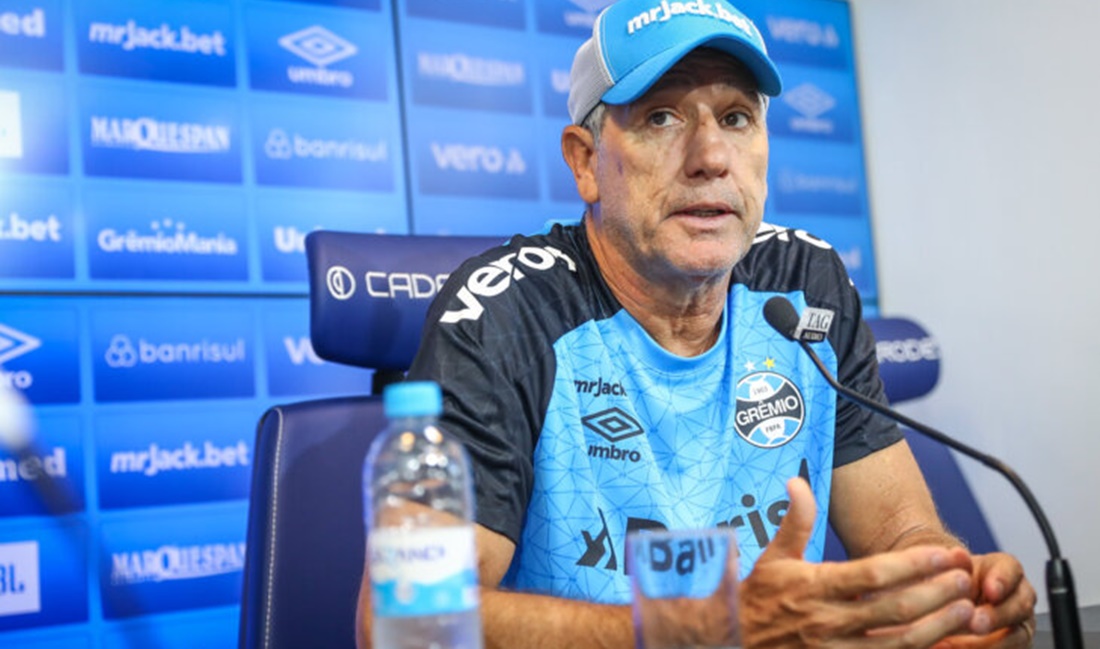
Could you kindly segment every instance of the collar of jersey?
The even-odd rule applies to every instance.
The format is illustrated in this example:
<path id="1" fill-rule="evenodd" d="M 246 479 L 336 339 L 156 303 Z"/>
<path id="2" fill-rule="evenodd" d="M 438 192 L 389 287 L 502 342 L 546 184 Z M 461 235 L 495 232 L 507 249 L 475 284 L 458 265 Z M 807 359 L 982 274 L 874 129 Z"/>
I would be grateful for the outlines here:
<path id="1" fill-rule="evenodd" d="M 611 319 L 618 328 L 630 353 L 655 369 L 670 373 L 683 373 L 697 371 L 720 359 L 726 348 L 727 328 L 729 320 L 729 299 L 724 306 L 719 335 L 714 345 L 704 353 L 696 356 L 686 357 L 675 354 L 667 350 L 657 343 L 633 316 L 626 309 L 622 309 Z"/>

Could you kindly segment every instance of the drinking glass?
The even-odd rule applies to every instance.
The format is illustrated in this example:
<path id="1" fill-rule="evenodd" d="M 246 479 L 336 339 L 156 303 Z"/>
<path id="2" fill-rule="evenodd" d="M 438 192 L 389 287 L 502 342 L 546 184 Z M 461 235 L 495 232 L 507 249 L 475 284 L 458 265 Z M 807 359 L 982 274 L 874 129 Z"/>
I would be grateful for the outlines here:
<path id="1" fill-rule="evenodd" d="M 626 559 L 631 582 L 636 648 L 641 649 L 731 648 L 740 647 L 738 616 L 738 551 L 733 528 L 719 528 L 683 530 L 647 530 L 630 533 L 627 538 Z"/>

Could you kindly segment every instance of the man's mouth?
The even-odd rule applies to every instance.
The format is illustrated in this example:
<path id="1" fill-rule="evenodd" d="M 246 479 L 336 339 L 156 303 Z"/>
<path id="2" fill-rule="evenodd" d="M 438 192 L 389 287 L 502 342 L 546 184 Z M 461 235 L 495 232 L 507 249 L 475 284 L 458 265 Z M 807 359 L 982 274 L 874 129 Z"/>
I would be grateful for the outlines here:
<path id="1" fill-rule="evenodd" d="M 730 214 L 733 210 L 729 206 L 723 205 L 707 205 L 703 206 L 693 206 L 675 211 L 676 214 L 697 217 L 716 217 Z"/>

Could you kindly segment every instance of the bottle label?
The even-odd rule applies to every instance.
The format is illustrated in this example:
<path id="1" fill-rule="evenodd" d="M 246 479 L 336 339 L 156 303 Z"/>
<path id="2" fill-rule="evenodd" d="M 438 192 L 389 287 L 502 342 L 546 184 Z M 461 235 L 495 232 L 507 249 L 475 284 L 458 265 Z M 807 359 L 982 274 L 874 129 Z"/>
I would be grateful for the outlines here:
<path id="1" fill-rule="evenodd" d="M 372 531 L 369 537 L 370 575 L 372 586 L 372 606 L 376 617 L 404 617 L 466 612 L 476 610 L 479 599 L 473 526 L 413 529 L 384 528 Z"/>

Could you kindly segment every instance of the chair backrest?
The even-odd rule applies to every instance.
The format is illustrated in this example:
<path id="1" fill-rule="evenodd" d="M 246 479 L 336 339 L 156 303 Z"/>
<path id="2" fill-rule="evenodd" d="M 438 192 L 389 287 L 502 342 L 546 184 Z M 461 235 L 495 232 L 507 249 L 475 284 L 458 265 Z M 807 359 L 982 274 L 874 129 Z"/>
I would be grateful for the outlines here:
<path id="1" fill-rule="evenodd" d="M 316 400 L 274 407 L 265 412 L 256 431 L 239 636 L 240 647 L 271 649 L 332 648 L 354 647 L 354 619 L 365 548 L 361 484 L 362 461 L 374 436 L 385 424 L 380 397 L 369 396 Z M 317 231 L 306 237 L 310 282 L 311 342 L 317 354 L 328 360 L 375 370 L 375 393 L 412 363 L 429 302 L 450 271 L 466 258 L 503 242 L 500 238 L 388 236 Z"/>
<path id="2" fill-rule="evenodd" d="M 239 645 L 269 649 L 354 647 L 354 618 L 365 548 L 360 469 L 373 435 L 385 425 L 379 397 L 368 396 L 310 401 L 270 408 L 259 422 L 254 454 Z M 308 235 L 306 243 L 310 282 L 311 340 L 316 353 L 327 360 L 371 369 L 390 380 L 408 367 L 416 350 L 429 302 L 451 271 L 465 258 L 503 243 L 500 238 L 393 236 L 318 231 Z M 887 391 L 893 399 L 913 398 L 932 389 L 939 374 L 934 342 L 914 323 L 896 319 L 871 321 L 879 340 Z"/>

